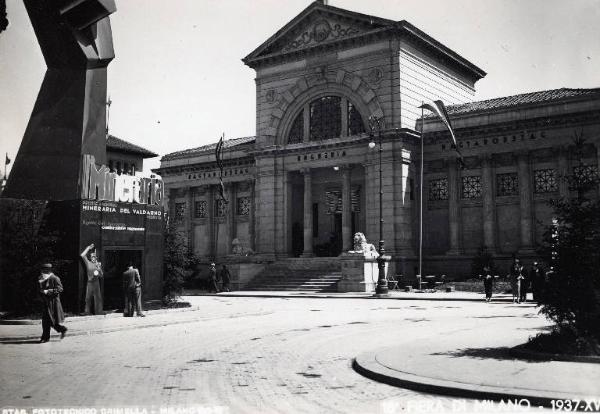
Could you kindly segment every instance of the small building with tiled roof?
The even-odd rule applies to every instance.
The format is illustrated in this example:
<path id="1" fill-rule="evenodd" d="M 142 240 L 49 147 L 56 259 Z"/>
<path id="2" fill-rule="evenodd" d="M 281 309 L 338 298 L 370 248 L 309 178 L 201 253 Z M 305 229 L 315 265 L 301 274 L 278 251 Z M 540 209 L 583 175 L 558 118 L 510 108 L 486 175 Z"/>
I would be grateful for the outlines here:
<path id="1" fill-rule="evenodd" d="M 109 133 L 106 143 L 106 147 L 108 166 L 111 171 L 119 173 L 134 174 L 138 171 L 143 171 L 143 159 L 152 158 L 159 156 L 156 153 L 110 134 Z"/>
<path id="2" fill-rule="evenodd" d="M 500 272 L 506 270 L 514 254 L 522 257 L 528 265 L 534 258 L 551 215 L 548 199 L 574 196 L 562 176 L 575 172 L 596 175 L 600 157 L 600 89 L 554 89 L 479 101 L 474 100 L 476 83 L 486 72 L 406 21 L 397 22 L 340 9 L 315 1 L 242 60 L 256 72 L 256 136 L 228 139 L 223 145 L 223 170 L 216 164 L 215 143 L 164 155 L 158 171 L 164 179 L 171 217 L 187 237 L 191 250 L 208 260 L 224 260 L 242 245 L 255 252 L 254 263 L 272 263 L 295 257 L 307 269 L 320 263 L 314 256 L 329 257 L 328 266 L 339 263 L 338 255 L 351 249 L 355 232 L 363 232 L 369 242 L 384 239 L 386 253 L 392 256 L 388 271 L 410 279 L 418 273 L 420 238 L 419 210 L 423 205 L 423 274 L 445 274 L 452 277 L 469 277 L 473 258 L 484 249 L 493 256 Z M 444 124 L 419 109 L 423 102 L 442 100 L 447 106 L 463 162 L 461 168 Z M 574 147 L 573 138 L 584 136 L 584 152 Z M 380 140 L 382 152 L 370 149 L 369 142 Z M 356 285 L 368 290 L 374 287 L 371 280 Z M 378 186 L 382 189 L 381 211 Z M 380 235 L 380 218 L 384 224 Z"/>

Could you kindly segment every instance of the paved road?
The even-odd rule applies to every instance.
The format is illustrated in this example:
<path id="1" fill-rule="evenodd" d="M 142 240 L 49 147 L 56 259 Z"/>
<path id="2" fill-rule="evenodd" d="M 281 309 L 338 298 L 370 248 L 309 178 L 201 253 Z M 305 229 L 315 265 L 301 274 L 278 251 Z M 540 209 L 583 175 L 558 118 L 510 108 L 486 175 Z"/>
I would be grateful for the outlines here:
<path id="1" fill-rule="evenodd" d="M 430 407 L 451 411 L 453 400 L 392 387 L 366 379 L 351 369 L 351 359 L 363 351 L 420 339 L 424 341 L 443 341 L 446 335 L 461 335 L 461 331 L 473 330 L 482 324 L 497 324 L 500 342 L 504 330 L 518 331 L 524 340 L 546 324 L 531 305 L 493 304 L 488 303 L 359 299 L 256 298 L 213 297 L 193 297 L 193 304 L 207 310 L 148 316 L 143 321 L 148 324 L 153 318 L 175 322 L 167 325 L 82 336 L 71 336 L 60 342 L 54 340 L 46 344 L 0 343 L 0 406 L 33 407 L 145 407 L 158 413 L 160 408 L 192 406 L 221 407 L 224 412 L 274 413 L 279 412 L 425 412 L 419 408 Z M 3 326 L 3 331 L 19 328 Z"/>

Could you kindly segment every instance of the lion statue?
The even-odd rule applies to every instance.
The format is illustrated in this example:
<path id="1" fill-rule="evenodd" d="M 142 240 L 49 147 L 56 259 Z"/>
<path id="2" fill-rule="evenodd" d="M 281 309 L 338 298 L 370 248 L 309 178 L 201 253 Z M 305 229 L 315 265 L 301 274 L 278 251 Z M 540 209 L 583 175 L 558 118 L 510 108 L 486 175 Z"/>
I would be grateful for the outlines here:
<path id="1" fill-rule="evenodd" d="M 354 242 L 353 249 L 350 253 L 361 253 L 365 255 L 365 257 L 369 257 L 376 258 L 380 256 L 373 244 L 367 242 L 365 235 L 361 232 L 357 232 L 354 236 L 353 241 Z"/>

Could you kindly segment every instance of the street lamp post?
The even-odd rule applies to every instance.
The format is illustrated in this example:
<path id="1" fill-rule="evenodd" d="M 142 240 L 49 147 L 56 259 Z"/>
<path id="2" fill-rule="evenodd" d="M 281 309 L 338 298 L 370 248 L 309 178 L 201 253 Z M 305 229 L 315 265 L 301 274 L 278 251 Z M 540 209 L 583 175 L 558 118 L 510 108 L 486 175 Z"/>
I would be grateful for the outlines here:
<path id="1" fill-rule="evenodd" d="M 375 292 L 378 295 L 384 295 L 388 294 L 388 286 L 385 271 L 385 263 L 384 252 L 385 252 L 383 236 L 383 205 L 382 200 L 383 196 L 382 177 L 382 140 L 383 136 L 382 131 L 382 118 L 372 115 L 369 119 L 370 135 L 373 140 L 374 136 L 374 129 L 377 129 L 379 144 L 379 247 L 379 257 L 377 258 L 378 268 L 378 280 Z M 374 141 L 370 141 L 369 146 L 372 150 L 376 145 Z"/>

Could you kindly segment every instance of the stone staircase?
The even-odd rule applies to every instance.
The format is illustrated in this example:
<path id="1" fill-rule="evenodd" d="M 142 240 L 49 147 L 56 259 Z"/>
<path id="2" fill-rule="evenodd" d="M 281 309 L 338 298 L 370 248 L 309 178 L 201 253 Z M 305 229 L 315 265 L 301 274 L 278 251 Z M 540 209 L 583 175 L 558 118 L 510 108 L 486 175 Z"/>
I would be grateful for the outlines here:
<path id="1" fill-rule="evenodd" d="M 267 266 L 266 269 L 252 280 L 241 290 L 250 291 L 296 291 L 319 292 L 337 292 L 337 283 L 341 278 L 341 264 L 339 259 L 335 257 L 327 258 L 288 258 L 279 260 Z"/>

